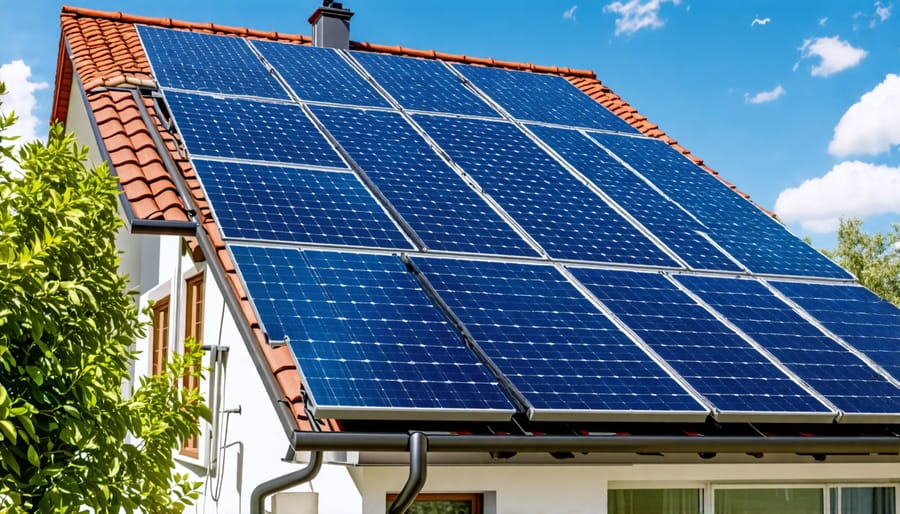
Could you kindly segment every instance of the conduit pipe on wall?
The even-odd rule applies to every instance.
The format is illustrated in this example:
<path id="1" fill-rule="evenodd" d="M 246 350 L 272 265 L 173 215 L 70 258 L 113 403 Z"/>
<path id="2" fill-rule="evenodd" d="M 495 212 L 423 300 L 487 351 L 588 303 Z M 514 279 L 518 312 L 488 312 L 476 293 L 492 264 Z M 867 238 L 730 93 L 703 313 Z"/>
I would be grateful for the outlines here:
<path id="1" fill-rule="evenodd" d="M 313 451 L 310 455 L 310 459 L 307 465 L 301 469 L 275 478 L 257 485 L 251 493 L 250 502 L 250 510 L 251 514 L 264 514 L 265 510 L 265 499 L 269 496 L 280 491 L 308 482 L 315 478 L 321 468 L 323 460 L 323 453 L 320 451 Z"/>
<path id="2" fill-rule="evenodd" d="M 408 480 L 399 494 L 392 504 L 389 511 L 390 514 L 405 514 L 415 499 L 418 494 L 423 488 L 427 478 L 427 462 L 428 440 L 424 433 L 418 432 L 414 432 L 409 437 L 408 441 L 410 457 L 410 468 Z"/>

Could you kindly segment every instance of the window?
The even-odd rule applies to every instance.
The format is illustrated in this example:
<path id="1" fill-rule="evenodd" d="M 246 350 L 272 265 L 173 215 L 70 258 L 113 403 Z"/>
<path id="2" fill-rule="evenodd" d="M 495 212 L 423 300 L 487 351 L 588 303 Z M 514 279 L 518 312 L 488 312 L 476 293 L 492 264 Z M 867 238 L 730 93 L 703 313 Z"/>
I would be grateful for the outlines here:
<path id="1" fill-rule="evenodd" d="M 895 487 L 841 487 L 830 489 L 831 506 L 830 510 L 831 514 L 896 514 Z"/>
<path id="2" fill-rule="evenodd" d="M 185 340 L 193 339 L 196 344 L 202 344 L 204 303 L 204 278 L 202 273 L 189 278 L 186 282 Z M 199 458 L 199 436 L 196 435 L 185 441 L 180 453 L 188 457 Z M 183 387 L 190 389 L 196 389 L 200 386 L 198 377 L 192 376 L 185 376 L 183 380 Z"/>
<path id="3" fill-rule="evenodd" d="M 151 342 L 151 375 L 157 375 L 163 373 L 167 363 L 169 347 L 169 327 L 170 305 L 169 297 L 168 296 L 155 302 L 152 309 L 153 323 Z"/>
<path id="4" fill-rule="evenodd" d="M 715 514 L 778 514 L 782 513 L 799 514 L 821 514 L 824 510 L 824 488 L 801 488 L 776 488 L 716 489 L 715 494 Z"/>
<path id="5" fill-rule="evenodd" d="M 408 514 L 483 514 L 483 498 L 481 494 L 469 493 L 461 493 L 459 494 L 419 494 L 416 500 L 408 511 Z M 391 505 L 398 495 L 390 493 L 387 497 L 387 510 Z"/>
<path id="6" fill-rule="evenodd" d="M 614 489 L 608 491 L 608 514 L 698 514 L 702 513 L 701 496 L 701 491 L 697 489 Z"/>

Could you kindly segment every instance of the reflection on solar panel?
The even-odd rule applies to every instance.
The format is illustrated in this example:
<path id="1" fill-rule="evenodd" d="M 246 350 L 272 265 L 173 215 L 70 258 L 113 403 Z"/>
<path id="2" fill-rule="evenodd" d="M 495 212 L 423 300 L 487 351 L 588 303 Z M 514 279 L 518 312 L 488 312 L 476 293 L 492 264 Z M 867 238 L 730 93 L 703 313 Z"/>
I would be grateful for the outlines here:
<path id="1" fill-rule="evenodd" d="M 591 134 L 592 137 L 609 149 L 652 182 L 670 197 L 675 199 L 709 228 L 710 236 L 753 272 L 770 274 L 848 278 L 847 273 L 817 251 L 794 236 L 756 207 L 741 198 L 708 173 L 689 161 L 663 141 L 622 137 L 604 134 Z"/>
<path id="2" fill-rule="evenodd" d="M 897 307 L 880 298 L 864 287 L 857 285 L 834 285 L 786 282 L 771 282 L 775 287 L 819 321 L 830 331 L 863 353 L 886 370 L 896 379 L 900 379 L 900 313 Z"/>
<path id="3" fill-rule="evenodd" d="M 496 102 L 513 117 L 519 120 L 543 122 L 631 133 L 636 133 L 635 129 L 560 76 L 467 65 L 456 64 L 452 65 L 476 86 Z"/>
<path id="4" fill-rule="evenodd" d="M 314 113 L 430 248 L 437 250 L 514 255 L 538 255 L 517 233 L 471 189 L 465 185 L 460 177 L 443 161 L 399 114 L 380 111 L 367 111 L 322 107 L 313 107 Z"/>
<path id="5" fill-rule="evenodd" d="M 414 118 L 438 144 L 468 173 L 553 257 L 557 258 L 653 265 L 679 266 L 632 225 L 530 140 L 515 126 L 508 123 L 418 115 Z"/>
<path id="6" fill-rule="evenodd" d="M 346 168 L 344 162 L 298 106 L 241 99 L 227 99 L 170 91 L 165 94 L 170 108 L 174 113 L 178 128 L 189 152 L 194 156 L 206 156 Z"/>
<path id="7" fill-rule="evenodd" d="M 411 249 L 410 244 L 352 172 L 336 172 L 195 159 L 195 168 L 216 213 L 217 219 L 225 237 L 292 242 Z"/>
<path id="8" fill-rule="evenodd" d="M 514 409 L 491 375 L 465 346 L 459 336 L 433 305 L 399 258 L 393 256 L 307 251 L 232 245 L 231 249 L 240 272 L 270 338 L 288 338 L 304 379 L 313 397 L 317 416 L 378 418 L 491 420 L 510 418 Z"/>
<path id="9" fill-rule="evenodd" d="M 675 204 L 661 195 L 590 140 L 577 131 L 533 125 L 528 128 L 620 205 L 625 207 L 641 223 L 693 268 L 740 271 L 739 267 L 697 233 L 708 230 Z"/>
<path id="10" fill-rule="evenodd" d="M 333 49 L 254 40 L 253 44 L 265 58 L 285 80 L 297 96 L 302 100 L 364 106 L 376 106 L 389 107 L 388 102 L 356 71 Z"/>
<path id="11" fill-rule="evenodd" d="M 430 283 L 463 323 L 483 350 L 533 406 L 533 419 L 599 419 L 612 413 L 622 416 L 652 412 L 659 416 L 672 413 L 703 418 L 707 413 L 679 384 L 587 300 L 552 266 L 426 258 L 412 258 Z"/>
<path id="12" fill-rule="evenodd" d="M 866 423 L 900 416 L 900 311 L 858 286 L 773 282 L 783 296 L 747 273 L 832 279 L 852 277 L 662 141 L 647 139 L 561 76 L 360 52 L 349 52 L 139 26 L 142 42 L 167 106 L 254 307 L 270 339 L 289 341 L 317 416 L 348 419 L 506 421 L 525 410 L 534 421 L 703 421 L 712 413 L 720 421 L 831 422 L 842 410 L 845 419 Z M 666 273 L 685 264 L 699 273 L 680 270 L 673 281 Z M 403 259 L 385 252 L 409 252 L 411 274 Z M 786 296 L 820 321 L 812 323 Z"/>
<path id="13" fill-rule="evenodd" d="M 138 25 L 137 29 L 153 69 L 154 77 L 162 87 L 238 95 L 282 99 L 289 99 L 287 93 L 268 71 L 243 39 L 202 33 L 164 29 Z"/>
<path id="14" fill-rule="evenodd" d="M 352 52 L 353 56 L 380 85 L 405 109 L 462 114 L 476 116 L 499 117 L 498 113 L 463 85 L 459 78 L 440 62 L 431 60 L 417 59 L 365 52 Z"/>
<path id="15" fill-rule="evenodd" d="M 791 308 L 758 282 L 751 280 L 694 276 L 677 276 L 678 280 L 765 348 L 800 377 L 844 411 L 850 413 L 900 413 L 900 390 L 849 351 L 802 318 Z"/>
<path id="16" fill-rule="evenodd" d="M 571 273 L 698 391 L 724 413 L 830 413 L 829 409 L 809 394 L 746 341 L 726 326 L 660 274 L 609 270 L 572 268 Z"/>

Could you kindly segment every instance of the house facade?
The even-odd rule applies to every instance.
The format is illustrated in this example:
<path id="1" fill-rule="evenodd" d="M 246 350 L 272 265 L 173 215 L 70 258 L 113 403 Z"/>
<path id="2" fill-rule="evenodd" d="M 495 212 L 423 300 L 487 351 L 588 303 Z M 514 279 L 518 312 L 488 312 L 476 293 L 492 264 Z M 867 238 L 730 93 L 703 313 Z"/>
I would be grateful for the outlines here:
<path id="1" fill-rule="evenodd" d="M 673 365 L 665 367 L 688 392 L 678 397 L 705 399 L 680 411 L 570 410 L 548 407 L 524 393 L 524 411 L 504 398 L 482 409 L 453 409 L 385 408 L 381 405 L 328 404 L 312 363 L 297 355 L 297 331 L 277 334 L 271 317 L 245 255 L 293 250 L 291 241 L 253 248 L 240 230 L 261 230 L 254 212 L 233 207 L 226 193 L 216 193 L 209 170 L 222 163 L 260 167 L 266 158 L 208 157 L 213 150 L 202 148 L 204 128 L 219 122 L 200 114 L 190 123 L 184 116 L 201 98 L 208 107 L 238 94 L 205 95 L 164 81 L 165 64 L 181 34 L 199 34 L 264 45 L 327 46 L 369 55 L 407 58 L 564 79 L 638 137 L 659 140 L 721 184 L 734 188 L 586 71 L 503 62 L 350 41 L 346 33 L 351 13 L 337 4 L 319 8 L 311 19 L 316 38 L 65 7 L 61 15 L 61 39 L 53 114 L 89 148 L 90 165 L 107 162 L 123 188 L 121 215 L 127 224 L 119 239 L 122 272 L 128 275 L 142 307 L 149 306 L 155 326 L 137 345 L 134 379 L 157 372 L 188 336 L 204 344 L 208 374 L 198 385 L 213 412 L 212 422 L 201 422 L 201 435 L 185 444 L 175 457 L 180 470 L 202 483 L 198 512 L 321 512 L 356 513 L 405 512 L 413 498 L 444 509 L 417 512 L 528 513 L 852 513 L 891 514 L 900 511 L 900 411 L 870 409 L 855 413 L 834 405 L 829 395 L 811 394 L 819 402 L 807 412 L 741 412 L 705 407 L 707 395 Z M 443 138 L 436 117 L 395 108 L 448 152 L 440 158 L 463 177 L 476 174 L 453 148 L 454 135 Z M 441 259 L 433 259 L 413 241 L 406 267 L 433 272 L 427 286 L 447 297 L 448 309 L 461 312 L 448 287 L 439 282 Z M 331 143 L 360 178 L 379 181 L 333 122 Z M 606 313 L 658 363 L 665 359 L 627 314 L 610 307 Z M 628 210 L 550 143 L 546 153 L 561 162 L 618 212 Z M 884 388 L 896 388 L 898 382 L 886 367 L 853 348 Z M 333 101 L 300 101 L 325 126 Z M 393 252 L 365 244 L 349 244 L 370 259 L 387 259 Z M 578 268 L 579 259 L 561 260 L 565 273 L 587 275 L 603 266 Z M 760 339 L 721 314 L 714 317 L 747 340 Z M 692 266 L 665 285 L 684 292 Z M 627 221 L 644 232 L 654 232 L 651 221 L 632 215 Z M 852 346 L 823 322 L 816 322 L 824 337 Z M 312 255 L 335 249 L 335 244 L 317 243 L 302 249 Z M 612 306 L 617 299 L 586 291 L 593 303 Z M 537 267 L 537 263 L 517 256 L 501 264 Z M 534 134 L 556 130 L 557 122 L 528 127 Z M 788 368 L 786 372 L 805 391 L 816 390 Z M 537 236 L 522 237 L 532 247 L 550 247 Z M 791 366 L 761 350 L 780 371 Z M 515 233 L 529 235 L 525 221 L 512 225 Z M 467 337 L 478 339 L 477 322 L 471 321 Z M 388 119 L 389 106 L 367 110 Z M 778 273 L 762 273 L 763 279 L 777 283 Z M 628 271 L 657 271 L 642 264 Z M 505 216 L 515 218 L 514 207 L 505 207 Z M 471 123 L 490 124 L 477 114 Z M 489 197 L 503 208 L 500 193 Z M 524 389 L 513 380 L 507 391 Z M 288 99 L 265 104 L 281 107 Z M 785 284 L 800 280 L 790 273 Z M 321 275 L 327 267 L 309 267 Z"/>

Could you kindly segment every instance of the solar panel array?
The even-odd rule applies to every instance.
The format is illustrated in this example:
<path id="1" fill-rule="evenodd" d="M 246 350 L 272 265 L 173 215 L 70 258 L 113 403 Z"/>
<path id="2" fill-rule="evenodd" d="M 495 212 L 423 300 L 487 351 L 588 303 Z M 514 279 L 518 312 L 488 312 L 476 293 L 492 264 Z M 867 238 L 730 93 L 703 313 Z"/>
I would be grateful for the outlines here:
<path id="1" fill-rule="evenodd" d="M 290 345 L 315 415 L 350 419 L 507 420 L 517 413 L 537 421 L 677 420 L 864 422 L 900 419 L 900 311 L 853 282 L 852 277 L 717 179 L 661 141 L 646 137 L 560 76 L 363 52 L 353 52 L 141 26 L 138 31 L 168 108 L 267 338 Z"/>

